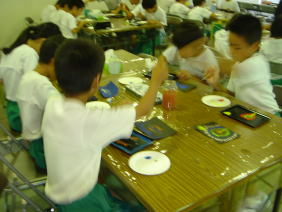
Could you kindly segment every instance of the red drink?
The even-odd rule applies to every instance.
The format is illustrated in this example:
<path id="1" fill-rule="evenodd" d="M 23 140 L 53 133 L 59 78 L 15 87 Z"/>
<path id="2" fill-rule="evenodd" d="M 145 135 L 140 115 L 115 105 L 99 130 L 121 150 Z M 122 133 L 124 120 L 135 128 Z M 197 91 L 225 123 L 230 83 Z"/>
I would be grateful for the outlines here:
<path id="1" fill-rule="evenodd" d="M 163 93 L 163 97 L 162 106 L 167 110 L 172 110 L 176 108 L 176 90 L 165 90 Z"/>

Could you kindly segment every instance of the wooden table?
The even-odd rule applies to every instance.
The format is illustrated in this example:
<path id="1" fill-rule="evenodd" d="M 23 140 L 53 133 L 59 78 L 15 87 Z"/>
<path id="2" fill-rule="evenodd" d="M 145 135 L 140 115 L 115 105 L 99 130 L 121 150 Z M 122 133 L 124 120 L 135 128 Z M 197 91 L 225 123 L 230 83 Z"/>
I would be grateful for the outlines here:
<path id="1" fill-rule="evenodd" d="M 212 93 L 211 89 L 207 86 L 197 82 L 192 82 L 198 86 L 197 88 L 187 93 L 177 92 L 177 110 L 168 112 L 163 110 L 161 106 L 156 106 L 153 110 L 151 114 L 143 119 L 151 118 L 156 116 L 165 122 L 177 131 L 177 135 L 156 141 L 151 147 L 146 148 L 146 150 L 152 150 L 161 152 L 167 155 L 171 161 L 171 167 L 166 173 L 156 176 L 146 176 L 136 173 L 129 168 L 128 163 L 129 155 L 111 146 L 107 147 L 103 153 L 103 159 L 107 166 L 128 188 L 149 211 L 188 211 L 202 204 L 209 199 L 219 196 L 244 181 L 277 163 L 281 162 L 282 154 L 282 119 L 267 113 L 263 112 L 272 118 L 270 122 L 256 129 L 251 128 L 220 114 L 221 108 L 212 108 L 201 103 L 202 96 Z M 207 137 L 201 134 L 194 129 L 194 125 L 208 123 L 214 121 L 240 134 L 239 138 L 224 144 L 219 144 Z M 125 75 L 138 75 L 135 71 L 144 69 L 144 62 L 138 57 L 124 51 L 116 51 L 117 55 L 124 61 L 124 67 L 125 71 L 133 70 Z M 121 88 L 119 96 L 115 100 L 116 103 L 125 98 L 135 100 Z M 239 103 L 245 105 L 241 102 L 226 94 L 217 93 L 227 97 L 232 101 L 232 105 Z M 104 84 L 110 77 L 104 76 Z M 115 81 L 116 76 L 111 76 L 111 80 Z M 254 109 L 251 105 L 247 107 Z"/>

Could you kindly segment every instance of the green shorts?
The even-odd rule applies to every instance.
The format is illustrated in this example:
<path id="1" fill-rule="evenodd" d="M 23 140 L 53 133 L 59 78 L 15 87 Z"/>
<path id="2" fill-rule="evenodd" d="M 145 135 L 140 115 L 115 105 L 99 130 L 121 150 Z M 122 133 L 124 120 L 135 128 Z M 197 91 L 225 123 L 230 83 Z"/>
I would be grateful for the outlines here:
<path id="1" fill-rule="evenodd" d="M 6 112 L 9 125 L 11 129 L 15 131 L 20 132 L 22 131 L 22 125 L 21 121 L 19 108 L 17 102 L 11 101 L 6 99 Z"/>
<path id="2" fill-rule="evenodd" d="M 42 137 L 31 141 L 29 147 L 29 153 L 34 159 L 37 166 L 42 169 L 46 169 L 45 155 L 44 154 L 43 138 Z"/>
<path id="3" fill-rule="evenodd" d="M 141 211 L 136 208 L 134 208 L 124 202 L 113 197 L 110 193 L 107 188 L 100 184 L 96 184 L 96 185 L 90 193 L 86 196 L 72 203 L 65 205 L 57 205 L 58 211 L 61 212 L 118 212 Z"/>

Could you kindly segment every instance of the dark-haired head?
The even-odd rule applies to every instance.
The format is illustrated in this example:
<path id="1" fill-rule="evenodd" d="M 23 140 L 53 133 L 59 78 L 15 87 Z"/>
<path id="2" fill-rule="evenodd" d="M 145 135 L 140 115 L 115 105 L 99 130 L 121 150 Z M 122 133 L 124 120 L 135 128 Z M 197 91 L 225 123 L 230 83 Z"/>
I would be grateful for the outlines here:
<path id="1" fill-rule="evenodd" d="M 60 7 L 61 8 L 63 8 L 66 4 L 68 0 L 58 0 L 56 3 L 56 5 Z"/>
<path id="2" fill-rule="evenodd" d="M 282 14 L 280 15 L 276 18 L 275 19 L 272 24 L 271 27 L 271 37 L 278 38 L 282 38 Z"/>
<path id="3" fill-rule="evenodd" d="M 20 35 L 14 43 L 8 48 L 4 48 L 3 50 L 4 54 L 9 54 L 14 49 L 19 46 L 23 44 L 27 44 L 29 42 L 27 41 L 32 41 L 36 42 L 35 47 L 36 50 L 39 51 L 41 45 L 44 40 L 45 39 L 54 35 L 61 35 L 61 32 L 58 26 L 52 23 L 44 23 L 37 26 L 31 26 L 25 29 Z"/>
<path id="4" fill-rule="evenodd" d="M 201 6 L 205 4 L 206 0 L 193 0 L 194 7 L 195 6 Z"/>
<path id="5" fill-rule="evenodd" d="M 258 18 L 255 17 L 251 15 L 245 14 L 238 14 L 233 17 L 227 25 L 226 29 L 230 31 L 229 36 L 229 42 L 231 54 L 234 60 L 241 62 L 250 57 L 256 52 L 259 50 L 259 47 L 262 34 L 262 26 Z"/>
<path id="6" fill-rule="evenodd" d="M 90 92 L 93 87 L 93 83 L 100 78 L 103 69 L 105 58 L 103 50 L 92 41 L 84 39 L 69 39 L 64 42 L 58 49 L 55 55 L 55 69 L 57 80 L 61 89 L 62 89 L 66 96 L 74 96 L 82 94 L 88 92 Z"/>
<path id="7" fill-rule="evenodd" d="M 142 6 L 146 11 L 150 12 L 154 12 L 157 8 L 157 4 L 156 0 L 143 0 L 142 2 Z"/>
<path id="8" fill-rule="evenodd" d="M 79 16 L 82 12 L 85 6 L 84 2 L 81 0 L 67 0 L 65 5 L 67 6 L 68 10 L 68 12 L 72 14 L 75 17 Z"/>

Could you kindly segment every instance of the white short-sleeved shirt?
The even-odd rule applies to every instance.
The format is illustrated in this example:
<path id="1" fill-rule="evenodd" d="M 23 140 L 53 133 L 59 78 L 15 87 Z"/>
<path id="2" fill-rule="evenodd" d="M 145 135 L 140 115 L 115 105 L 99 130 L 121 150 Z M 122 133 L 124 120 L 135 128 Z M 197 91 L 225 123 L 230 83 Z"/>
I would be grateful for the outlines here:
<path id="1" fill-rule="evenodd" d="M 16 101 L 16 96 L 18 88 L 18 86 L 22 77 L 24 73 L 34 70 L 38 63 L 39 58 L 37 53 L 34 49 L 29 46 L 25 44 L 22 45 L 16 48 L 10 53 L 8 55 L 4 55 L 1 59 L 0 68 L 0 78 L 3 79 L 4 86 L 5 90 L 6 98 L 11 101 Z"/>
<path id="2" fill-rule="evenodd" d="M 261 44 L 261 48 L 260 49 L 262 53 L 267 59 L 267 60 L 271 62 L 276 63 L 282 64 L 282 39 L 270 38 L 269 39 L 263 40 Z"/>
<path id="3" fill-rule="evenodd" d="M 264 56 L 260 54 L 254 54 L 253 56 L 240 63 L 234 64 L 228 84 L 227 89 L 235 93 L 235 97 L 242 101 L 243 101 L 258 108 L 266 111 L 272 113 L 279 111 L 279 108 L 275 99 L 275 96 L 273 92 L 273 88 L 270 81 L 270 70 L 269 65 Z"/>
<path id="4" fill-rule="evenodd" d="M 205 49 L 199 56 L 195 57 L 185 58 L 181 58 L 178 52 L 178 50 L 176 46 L 170 46 L 172 47 L 168 47 L 163 53 L 164 58 L 165 57 L 169 64 L 172 64 L 179 65 L 180 70 L 186 70 L 193 75 L 199 77 L 199 78 L 203 78 L 205 71 L 209 68 L 213 67 L 219 69 L 218 63 L 212 51 L 207 47 L 205 47 Z"/>
<path id="5" fill-rule="evenodd" d="M 167 25 L 167 21 L 166 14 L 163 9 L 162 10 L 159 6 L 156 11 L 157 12 L 152 13 L 148 13 L 145 9 L 144 10 L 141 4 L 135 7 L 135 8 L 132 12 L 134 16 L 138 16 L 139 12 L 140 13 L 145 16 L 146 20 L 154 20 L 159 21 L 162 25 L 166 26 Z"/>
<path id="6" fill-rule="evenodd" d="M 87 109 L 83 103 L 74 99 L 67 99 L 59 94 L 48 99 L 45 109 L 42 126 L 45 155 L 48 173 L 47 182 L 45 189 L 47 196 L 56 203 L 63 204 L 67 204 L 86 196 L 93 188 L 97 182 L 101 158 L 102 148 L 121 138 L 130 138 L 134 125 L 136 113 L 134 106 L 126 106 L 109 110 L 95 110 Z"/>
<path id="7" fill-rule="evenodd" d="M 121 3 L 125 4 L 128 8 L 130 11 L 134 10 L 137 5 L 140 5 L 138 4 L 133 4 L 129 1 L 131 0 L 121 0 Z"/>
<path id="8" fill-rule="evenodd" d="M 169 9 L 174 2 L 175 4 L 175 0 L 157 0 L 157 5 L 165 11 L 166 14 L 169 10 Z"/>
<path id="9" fill-rule="evenodd" d="M 169 10 L 169 14 L 175 15 L 180 17 L 183 18 L 187 18 L 188 14 L 190 10 L 188 7 L 178 2 L 176 2 L 173 4 L 172 5 Z"/>
<path id="10" fill-rule="evenodd" d="M 41 16 L 41 21 L 44 22 L 50 22 L 50 18 L 53 13 L 57 11 L 56 7 L 53 5 L 48 5 L 47 7 L 43 9 Z"/>
<path id="11" fill-rule="evenodd" d="M 216 50 L 223 56 L 228 59 L 229 59 L 233 58 L 231 56 L 229 44 L 229 31 L 224 30 L 226 29 L 221 29 L 216 32 L 214 36 L 215 38 L 215 40 L 214 45 Z"/>
<path id="12" fill-rule="evenodd" d="M 42 122 L 44 109 L 47 102 L 48 97 L 49 97 L 53 94 L 59 93 L 49 80 L 48 78 L 42 75 L 35 71 L 31 71 L 24 74 L 20 82 L 18 87 L 17 98 L 17 102 L 19 106 L 20 110 L 20 114 L 23 126 L 22 135 L 24 139 L 31 140 L 37 139 L 42 136 L 41 129 L 41 124 Z"/>
<path id="13" fill-rule="evenodd" d="M 59 9 L 50 16 L 50 21 L 59 26 L 61 33 L 62 31 L 63 36 L 70 39 L 74 39 L 77 38 L 77 35 L 71 31 L 77 27 L 77 21 L 75 17 L 71 14 L 62 10 Z"/>
<path id="14" fill-rule="evenodd" d="M 205 18 L 209 19 L 212 13 L 212 12 L 206 8 L 197 6 L 193 8 L 192 8 L 189 13 L 188 15 L 188 19 L 195 20 L 197 20 L 203 22 L 204 17 Z"/>
<path id="15" fill-rule="evenodd" d="M 235 0 L 225 1 L 227 0 L 221 0 L 218 7 L 221 9 L 228 10 L 235 12 L 240 12 L 240 9 L 237 1 Z"/>

